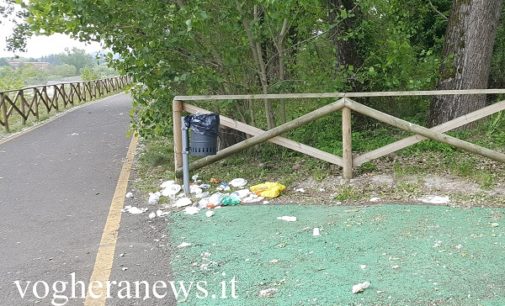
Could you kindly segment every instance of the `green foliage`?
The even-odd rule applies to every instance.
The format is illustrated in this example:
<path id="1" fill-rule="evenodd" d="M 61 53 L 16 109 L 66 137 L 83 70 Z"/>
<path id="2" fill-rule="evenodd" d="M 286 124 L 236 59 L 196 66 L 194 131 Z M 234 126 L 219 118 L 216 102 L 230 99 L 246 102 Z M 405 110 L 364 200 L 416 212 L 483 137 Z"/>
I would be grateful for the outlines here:
<path id="1" fill-rule="evenodd" d="M 62 64 L 60 65 L 54 65 L 49 67 L 48 71 L 49 75 L 53 76 L 53 78 L 58 77 L 68 77 L 75 76 L 77 75 L 77 71 L 76 67 L 71 65 L 66 64 Z"/>
<path id="2" fill-rule="evenodd" d="M 328 8 L 325 3 L 317 0 L 299 1 L 290 0 L 282 1 L 264 0 L 219 2 L 203 0 L 178 3 L 150 0 L 144 1 L 141 6 L 134 0 L 113 0 L 98 2 L 89 0 L 73 1 L 34 0 L 24 4 L 28 13 L 27 19 L 32 33 L 43 30 L 45 34 L 64 32 L 85 41 L 93 40 L 100 41 L 119 56 L 108 55 L 108 60 L 121 73 L 129 73 L 138 84 L 134 88 L 134 127 L 144 136 L 168 135 L 171 131 L 169 104 L 174 95 L 247 93 L 272 92 L 312 92 L 349 90 L 352 84 L 359 84 L 363 90 L 412 89 L 428 89 L 435 84 L 439 62 L 438 53 L 446 21 L 432 10 L 429 4 L 421 1 L 412 2 L 404 0 L 356 1 L 357 7 L 349 11 L 343 9 L 338 12 L 336 20 L 328 20 Z M 345 29 L 338 39 L 356 41 L 363 64 L 357 67 L 338 62 L 331 30 L 342 26 L 349 20 L 356 20 L 353 27 Z M 262 126 L 267 113 L 260 107 L 241 102 L 219 106 L 219 112 Z M 297 111 L 289 108 L 286 115 L 282 107 L 274 107 L 276 121 L 284 117 L 294 117 Z M 441 12 L 449 10 L 448 0 L 431 1 Z M 253 49 L 260 50 L 266 78 L 262 84 L 261 67 Z M 409 109 L 409 117 L 419 109 Z M 71 63 L 79 69 L 81 64 Z"/>
<path id="3" fill-rule="evenodd" d="M 66 49 L 65 53 L 55 54 L 50 55 L 40 58 L 41 61 L 47 62 L 54 65 L 63 65 L 72 66 L 76 69 L 75 73 L 78 72 L 85 67 L 91 67 L 95 66 L 97 61 L 91 54 L 87 54 L 85 50 L 73 47 L 75 48 L 70 49 Z"/>
<path id="4" fill-rule="evenodd" d="M 15 89 L 19 89 L 29 85 L 35 85 L 44 84 L 47 80 L 47 76 L 45 72 L 35 68 L 31 65 L 27 64 L 28 65 L 21 65 L 21 67 L 14 69 L 9 66 L 4 66 L 0 67 L 0 91 Z"/>

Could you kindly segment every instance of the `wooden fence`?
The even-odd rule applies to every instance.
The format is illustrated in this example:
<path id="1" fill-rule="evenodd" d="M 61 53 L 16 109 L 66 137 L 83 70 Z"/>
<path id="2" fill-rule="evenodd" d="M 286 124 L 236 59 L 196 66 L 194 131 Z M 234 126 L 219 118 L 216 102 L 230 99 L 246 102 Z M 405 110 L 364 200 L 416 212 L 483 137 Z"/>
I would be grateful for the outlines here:
<path id="1" fill-rule="evenodd" d="M 41 109 L 48 113 L 54 110 L 58 111 L 61 108 L 65 108 L 69 105 L 74 105 L 77 103 L 93 100 L 122 89 L 130 82 L 130 78 L 126 76 L 120 76 L 109 78 L 84 82 L 72 82 L 41 86 L 28 87 L 23 89 L 0 92 L 0 125 L 4 127 L 7 132 L 10 132 L 9 120 L 15 117 L 20 117 L 24 126 L 31 116 L 39 119 Z"/>
<path id="2" fill-rule="evenodd" d="M 250 147 L 267 141 L 302 153 L 339 166 L 343 168 L 343 179 L 352 179 L 353 168 L 358 167 L 364 163 L 381 157 L 428 139 L 451 145 L 455 147 L 472 153 L 481 155 L 500 162 L 505 163 L 505 154 L 495 151 L 455 138 L 444 133 L 501 111 L 505 110 L 505 101 L 501 101 L 468 114 L 431 128 L 427 128 L 401 119 L 371 108 L 355 101 L 350 98 L 377 97 L 432 96 L 451 95 L 505 94 L 505 89 L 477 89 L 470 90 L 418 91 L 345 93 L 272 94 L 256 95 L 181 96 L 175 97 L 172 105 L 175 161 L 176 174 L 180 176 L 182 164 L 182 149 L 181 120 L 182 112 L 195 113 L 209 113 L 209 111 L 188 103 L 190 101 L 256 100 L 275 99 L 311 99 L 334 98 L 338 100 L 293 120 L 266 131 L 221 115 L 220 120 L 221 125 L 241 131 L 251 136 L 243 141 L 219 151 L 216 155 L 204 157 L 191 163 L 189 168 L 194 170 L 222 159 L 230 155 Z M 334 155 L 280 136 L 282 134 L 336 111 L 342 111 L 342 157 Z M 365 115 L 400 129 L 416 134 L 411 136 L 358 156 L 354 156 L 352 150 L 352 132 L 351 119 L 352 111 Z"/>

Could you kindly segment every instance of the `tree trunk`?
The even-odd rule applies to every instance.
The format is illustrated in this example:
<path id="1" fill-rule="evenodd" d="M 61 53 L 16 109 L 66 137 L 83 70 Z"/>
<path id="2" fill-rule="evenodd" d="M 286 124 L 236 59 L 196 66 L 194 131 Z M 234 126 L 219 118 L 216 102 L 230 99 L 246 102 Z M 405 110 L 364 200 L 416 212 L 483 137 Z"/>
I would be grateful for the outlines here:
<path id="1" fill-rule="evenodd" d="M 443 52 L 443 62 L 440 69 L 440 78 L 437 89 L 441 90 L 454 89 L 487 89 L 493 48 L 503 0 L 454 0 L 446 34 Z M 438 96 L 431 101 L 429 123 L 432 126 L 440 124 L 486 106 L 486 97 L 482 95 L 467 95 L 465 96 Z"/>
<path id="2" fill-rule="evenodd" d="M 355 40 L 343 37 L 353 29 L 359 21 L 361 17 L 359 8 L 355 2 L 355 0 L 327 0 L 328 6 L 328 18 L 331 25 L 334 25 L 329 32 L 336 50 L 336 60 L 337 58 L 336 69 L 337 73 L 342 67 L 347 67 L 351 65 L 356 69 L 362 66 L 363 61 L 359 53 L 358 45 Z M 345 18 L 344 20 L 339 20 L 339 14 L 340 10 L 345 10 L 354 14 L 354 16 Z M 350 85 L 353 91 L 359 91 L 356 83 L 351 83 Z"/>

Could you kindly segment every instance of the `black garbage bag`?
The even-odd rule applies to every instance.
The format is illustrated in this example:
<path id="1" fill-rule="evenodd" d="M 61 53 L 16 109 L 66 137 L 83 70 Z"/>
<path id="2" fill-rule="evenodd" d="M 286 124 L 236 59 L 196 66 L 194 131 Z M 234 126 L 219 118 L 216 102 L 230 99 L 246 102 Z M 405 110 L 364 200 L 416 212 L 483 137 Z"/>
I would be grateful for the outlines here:
<path id="1" fill-rule="evenodd" d="M 185 117 L 185 123 L 186 127 L 190 127 L 193 133 L 200 134 L 201 135 L 217 137 L 219 132 L 219 127 L 220 123 L 219 119 L 219 115 L 214 113 L 209 113 L 211 114 L 191 115 Z"/>

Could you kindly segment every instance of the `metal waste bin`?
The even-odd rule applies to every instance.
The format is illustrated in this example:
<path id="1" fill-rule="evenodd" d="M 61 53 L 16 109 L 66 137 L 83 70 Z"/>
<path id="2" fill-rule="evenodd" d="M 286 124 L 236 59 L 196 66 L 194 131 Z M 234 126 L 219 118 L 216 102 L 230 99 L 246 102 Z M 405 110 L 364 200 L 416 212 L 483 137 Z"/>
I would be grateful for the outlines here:
<path id="1" fill-rule="evenodd" d="M 191 134 L 189 148 L 189 153 L 194 156 L 204 156 L 215 155 L 217 152 L 217 140 L 219 129 L 219 115 L 214 113 L 197 115 L 186 116 L 185 121 L 186 127 L 191 128 Z"/>

